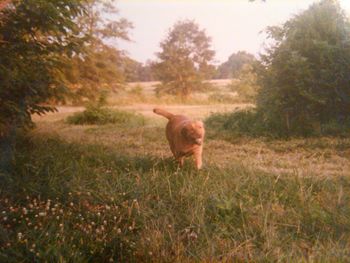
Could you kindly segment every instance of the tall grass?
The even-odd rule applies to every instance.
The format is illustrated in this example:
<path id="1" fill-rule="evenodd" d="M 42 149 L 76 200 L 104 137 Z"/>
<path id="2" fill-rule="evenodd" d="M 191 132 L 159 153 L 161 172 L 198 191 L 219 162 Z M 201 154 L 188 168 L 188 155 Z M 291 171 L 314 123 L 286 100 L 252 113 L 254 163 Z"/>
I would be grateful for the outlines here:
<path id="1" fill-rule="evenodd" d="M 188 166 L 181 170 L 170 159 L 161 159 L 155 156 L 132 157 L 99 145 L 68 144 L 54 138 L 44 137 L 27 139 L 18 144 L 15 166 L 11 174 L 1 174 L 0 201 L 1 210 L 0 223 L 0 262 L 43 261 L 105 262 L 110 261 L 134 262 L 253 261 L 350 261 L 350 179 L 346 177 L 318 177 L 316 172 L 305 177 L 294 174 L 280 174 L 268 173 L 235 164 L 223 169 L 212 165 L 199 172 Z"/>

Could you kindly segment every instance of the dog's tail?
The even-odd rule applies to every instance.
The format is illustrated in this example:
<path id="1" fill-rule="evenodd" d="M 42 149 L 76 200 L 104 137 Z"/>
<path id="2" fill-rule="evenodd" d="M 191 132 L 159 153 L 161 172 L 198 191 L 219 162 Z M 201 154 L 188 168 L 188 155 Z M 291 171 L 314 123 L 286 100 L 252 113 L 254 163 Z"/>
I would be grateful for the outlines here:
<path id="1" fill-rule="evenodd" d="M 159 115 L 161 115 L 168 119 L 169 119 L 174 116 L 173 114 L 166 111 L 162 109 L 156 108 L 155 109 L 154 107 L 153 112 Z"/>

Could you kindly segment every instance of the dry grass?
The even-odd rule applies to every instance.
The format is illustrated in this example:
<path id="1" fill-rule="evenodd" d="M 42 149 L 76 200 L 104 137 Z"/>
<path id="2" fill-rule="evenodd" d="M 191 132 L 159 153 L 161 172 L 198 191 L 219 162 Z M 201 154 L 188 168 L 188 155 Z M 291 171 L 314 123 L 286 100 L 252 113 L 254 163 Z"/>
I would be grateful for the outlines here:
<path id="1" fill-rule="evenodd" d="M 269 172 L 285 173 L 303 176 L 311 174 L 316 174 L 320 176 L 339 176 L 350 175 L 350 139 L 332 138 L 317 138 L 282 140 L 267 140 L 240 138 L 233 138 L 233 143 L 221 140 L 208 138 L 204 150 L 204 163 L 210 165 L 214 164 L 224 168 L 233 163 L 238 163 Z M 162 157 L 171 157 L 164 134 L 165 119 L 156 115 L 151 111 L 155 105 L 141 104 L 117 107 L 121 109 L 142 113 L 148 120 L 145 126 L 133 128 L 113 125 L 99 126 L 94 125 L 74 126 L 65 124 L 62 120 L 75 110 L 71 107 L 60 107 L 58 113 L 35 118 L 38 128 L 36 132 L 41 133 L 53 133 L 70 142 L 101 144 L 117 149 L 134 156 L 151 155 Z M 236 110 L 250 105 L 244 104 L 235 105 L 159 105 L 172 112 L 184 114 L 196 119 L 203 119 L 213 112 L 222 112 Z"/>
<path id="2" fill-rule="evenodd" d="M 156 81 L 150 82 L 135 82 L 129 83 L 121 90 L 115 93 L 111 93 L 108 99 L 108 104 L 112 106 L 118 105 L 143 104 L 195 104 L 200 105 L 213 104 L 240 103 L 241 99 L 236 92 L 232 92 L 229 86 L 231 79 L 224 79 L 222 80 L 211 80 L 206 82 L 211 83 L 211 88 L 203 92 L 195 92 L 188 98 L 184 100 L 176 96 L 168 95 L 156 96 L 155 90 L 160 83 Z"/>

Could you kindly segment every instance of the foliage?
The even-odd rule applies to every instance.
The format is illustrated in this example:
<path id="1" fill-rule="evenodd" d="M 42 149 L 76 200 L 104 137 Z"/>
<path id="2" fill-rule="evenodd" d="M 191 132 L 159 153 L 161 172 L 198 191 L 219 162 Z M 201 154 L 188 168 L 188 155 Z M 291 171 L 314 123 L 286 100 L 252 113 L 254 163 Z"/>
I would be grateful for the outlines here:
<path id="1" fill-rule="evenodd" d="M 125 74 L 124 70 L 126 65 L 130 59 L 121 51 L 107 44 L 120 39 L 129 40 L 128 33 L 128 29 L 132 27 L 132 24 L 124 18 L 116 19 L 118 13 L 113 0 L 103 1 L 105 0 L 88 0 L 86 4 L 86 14 L 78 19 L 78 24 L 81 31 L 89 37 L 84 44 L 85 56 L 75 56 L 67 62 L 67 66 L 65 71 L 65 75 L 73 94 L 73 102 L 87 98 L 90 100 L 96 100 L 100 90 L 108 88 L 115 90 L 125 81 Z"/>
<path id="2" fill-rule="evenodd" d="M 169 32 L 164 41 L 160 44 L 162 51 L 157 54 L 160 61 L 155 66 L 156 75 L 162 83 L 162 91 L 165 92 L 180 95 L 185 98 L 186 98 L 195 90 L 201 87 L 202 83 L 202 80 L 210 78 L 213 70 L 213 66 L 210 63 L 214 55 L 214 51 L 210 49 L 210 38 L 206 35 L 205 31 L 200 29 L 198 25 L 192 21 L 186 20 L 184 21 L 178 21 Z"/>
<path id="3" fill-rule="evenodd" d="M 229 113 L 215 113 L 211 115 L 205 120 L 205 124 L 207 128 L 211 132 L 211 136 L 216 137 L 233 138 L 237 136 L 268 136 L 270 135 L 268 129 L 272 129 L 271 124 L 264 123 L 259 114 L 254 110 L 245 110 Z M 273 130 L 271 134 L 275 135 L 277 131 Z"/>
<path id="4" fill-rule="evenodd" d="M 84 124 L 95 124 L 102 125 L 111 123 L 112 124 L 119 124 L 138 125 L 142 125 L 146 122 L 142 115 L 118 110 L 112 109 L 98 105 L 90 104 L 83 112 L 79 112 L 72 115 L 67 118 L 67 122 L 71 124 L 81 125 Z"/>
<path id="5" fill-rule="evenodd" d="M 18 145 L 15 170 L 10 174 L 1 174 L 0 195 L 1 214 L 0 219 L 0 262 L 51 261 L 105 262 L 110 261 L 133 262 L 210 262 L 261 261 L 268 262 L 293 260 L 298 261 L 330 261 L 349 262 L 350 228 L 350 182 L 347 176 L 321 176 L 314 170 L 303 176 L 293 173 L 289 174 L 266 172 L 250 167 L 234 164 L 224 167 L 209 166 L 200 173 L 188 167 L 179 171 L 171 161 L 148 156 L 123 155 L 119 149 L 114 151 L 109 147 L 76 143 L 68 144 L 54 138 L 43 136 L 22 141 Z"/>
<path id="6" fill-rule="evenodd" d="M 294 126 L 287 132 L 284 126 L 282 126 L 278 120 L 265 118 L 265 115 L 260 111 L 256 109 L 249 109 L 251 110 L 246 110 L 229 113 L 218 113 L 210 115 L 205 122 L 210 135 L 215 138 L 223 138 L 229 140 L 236 138 L 238 136 L 265 137 L 272 138 L 282 138 L 286 139 L 291 136 L 305 136 L 303 137 L 312 136 L 350 136 L 350 118 L 348 118 L 341 124 L 335 121 L 324 123 L 315 131 L 314 127 L 309 123 L 300 123 Z"/>
<path id="7" fill-rule="evenodd" d="M 70 56 L 74 53 L 79 55 L 81 43 L 85 40 L 74 20 L 84 13 L 84 1 L 69 0 L 56 1 L 52 0 L 44 1 L 30 0 L 26 1 L 11 1 L 6 8 L 1 10 L 0 33 L 0 81 L 1 85 L 0 96 L 0 136 L 8 136 L 13 133 L 15 128 L 31 125 L 31 114 L 43 114 L 54 109 L 43 104 L 50 98 L 60 99 L 65 89 L 64 82 L 61 74 L 62 70 L 62 60 Z"/>
<path id="8" fill-rule="evenodd" d="M 331 0 L 323 0 L 310 6 L 309 9 L 289 20 L 282 27 L 269 27 L 267 31 L 273 42 L 273 46 L 262 58 L 262 62 L 259 74 L 259 83 L 262 88 L 258 96 L 258 109 L 264 118 L 279 124 L 286 134 L 298 134 L 303 135 L 321 131 L 322 125 L 333 122 L 343 125 L 350 114 L 350 66 L 350 43 L 349 39 L 350 25 L 348 20 L 337 1 Z"/>
<path id="9" fill-rule="evenodd" d="M 229 57 L 227 61 L 221 64 L 217 69 L 216 73 L 215 78 L 220 79 L 237 78 L 239 73 L 242 69 L 242 67 L 246 64 L 251 64 L 256 61 L 255 56 L 245 51 L 240 51 L 236 53 L 234 53 Z"/>
<path id="10" fill-rule="evenodd" d="M 247 64 L 243 65 L 237 76 L 237 79 L 232 80 L 230 87 L 232 90 L 237 92 L 239 96 L 243 101 L 250 102 L 256 102 L 256 98 L 259 91 L 259 87 L 257 83 L 257 74 L 251 64 Z"/>
<path id="11" fill-rule="evenodd" d="M 154 73 L 153 70 L 153 66 L 154 62 L 148 61 L 144 64 L 143 64 L 132 59 L 127 57 L 125 57 L 123 61 L 122 67 L 123 73 L 127 82 L 143 82 L 154 81 L 155 79 Z"/>

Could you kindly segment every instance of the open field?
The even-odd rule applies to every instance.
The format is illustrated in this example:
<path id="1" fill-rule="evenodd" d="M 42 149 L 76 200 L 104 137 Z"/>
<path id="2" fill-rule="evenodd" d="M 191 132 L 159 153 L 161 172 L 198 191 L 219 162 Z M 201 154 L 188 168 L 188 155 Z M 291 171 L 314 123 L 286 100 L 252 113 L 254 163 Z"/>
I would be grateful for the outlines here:
<path id="1" fill-rule="evenodd" d="M 140 113 L 147 119 L 144 125 L 119 124 L 97 125 L 70 125 L 65 122 L 66 117 L 77 111 L 82 111 L 83 107 L 60 107 L 58 113 L 34 118 L 37 126 L 29 137 L 18 143 L 16 168 L 10 177 L 0 177 L 7 187 L 1 190 L 1 214 L 0 262 L 32 261 L 67 262 L 241 262 L 249 261 L 304 262 L 349 262 L 350 255 L 350 138 L 319 138 L 280 140 L 233 138 L 229 141 L 219 138 L 208 129 L 204 152 L 204 170 L 197 172 L 189 159 L 181 171 L 173 161 L 164 134 L 165 119 L 152 113 L 153 104 L 129 104 L 117 108 Z M 212 112 L 223 112 L 235 110 L 252 105 L 243 104 L 172 105 L 157 105 L 198 119 L 206 118 Z"/>
<path id="2" fill-rule="evenodd" d="M 325 176 L 332 175 L 350 175 L 350 140 L 338 138 L 319 138 L 280 140 L 268 140 L 241 138 L 233 138 L 233 143 L 225 141 L 220 138 L 213 138 L 210 130 L 206 132 L 208 139 L 206 143 L 204 157 L 205 163 L 221 166 L 229 165 L 235 162 L 270 172 L 286 172 L 298 175 L 316 174 Z M 140 113 L 147 118 L 146 125 L 139 127 L 120 127 L 113 125 L 98 126 L 94 125 L 82 125 L 74 126 L 65 124 L 63 120 L 75 111 L 83 111 L 82 107 L 59 107 L 59 113 L 49 114 L 43 117 L 36 117 L 37 126 L 36 133 L 44 133 L 55 134 L 70 142 L 101 144 L 115 148 L 136 156 L 142 155 L 171 156 L 164 133 L 166 119 L 154 114 L 152 110 L 155 105 L 143 104 L 122 106 L 116 108 Z M 172 112 L 186 115 L 194 119 L 204 119 L 212 113 L 232 111 L 251 106 L 250 104 L 244 104 L 192 105 L 176 105 L 159 105 Z"/>
<path id="3" fill-rule="evenodd" d="M 156 90 L 160 82 L 152 81 L 154 82 L 137 82 L 129 83 L 123 88 L 111 94 L 108 98 L 109 105 L 122 105 L 145 104 L 172 104 L 201 105 L 214 104 L 212 105 L 221 104 L 238 104 L 242 102 L 242 100 L 237 94 L 229 85 L 234 80 L 230 79 L 221 79 L 217 80 L 206 81 L 209 85 L 206 90 L 194 92 L 189 98 L 183 99 L 176 96 L 163 94 L 161 95 L 157 95 Z"/>

